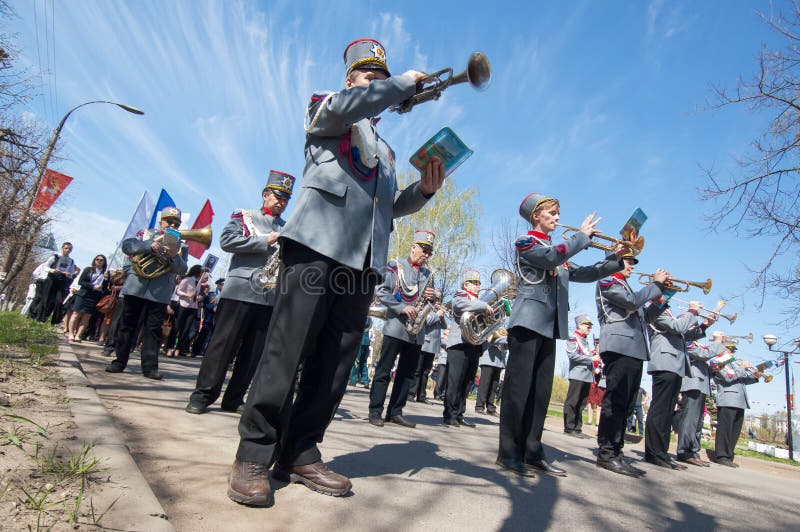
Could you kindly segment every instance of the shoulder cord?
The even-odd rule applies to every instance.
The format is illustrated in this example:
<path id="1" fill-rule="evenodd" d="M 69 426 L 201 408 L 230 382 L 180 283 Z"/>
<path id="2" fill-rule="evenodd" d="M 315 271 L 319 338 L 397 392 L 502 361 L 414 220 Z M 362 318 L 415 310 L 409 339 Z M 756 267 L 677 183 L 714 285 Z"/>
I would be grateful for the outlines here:
<path id="1" fill-rule="evenodd" d="M 418 292 L 419 288 L 418 284 L 411 288 L 407 285 L 404 278 L 402 265 L 398 259 L 397 263 L 398 279 L 399 286 L 402 294 L 408 297 L 414 297 Z"/>
<path id="2" fill-rule="evenodd" d="M 526 284 L 531 285 L 537 285 L 543 283 L 545 279 L 548 270 L 541 270 L 542 272 L 541 278 L 532 281 L 523 273 L 520 262 L 520 254 L 521 253 L 517 252 L 516 260 L 517 272 L 522 281 Z M 553 245 L 542 240 L 535 236 L 531 235 L 537 242 L 544 246 L 549 247 Z M 558 267 L 553 270 L 555 272 Z"/>
<path id="3" fill-rule="evenodd" d="M 258 237 L 263 236 L 263 233 L 258 229 L 254 223 L 252 216 L 252 212 L 249 210 L 242 210 L 242 221 L 243 225 L 251 235 Z"/>
<path id="4" fill-rule="evenodd" d="M 322 108 L 327 102 L 336 93 L 332 92 L 325 97 L 320 103 L 314 116 L 310 123 L 305 128 L 305 132 L 308 134 L 310 131 L 316 124 L 320 116 Z M 306 113 L 306 117 L 308 117 L 308 113 Z"/>
<path id="5" fill-rule="evenodd" d="M 619 319 L 612 319 L 609 314 L 605 306 L 604 298 L 602 294 L 602 291 L 598 289 L 598 295 L 595 299 L 599 301 L 602 312 L 606 319 L 605 324 L 613 323 L 624 322 L 633 314 L 637 311 L 627 311 L 624 317 Z M 627 291 L 631 291 L 630 290 L 627 283 L 622 285 Z"/>

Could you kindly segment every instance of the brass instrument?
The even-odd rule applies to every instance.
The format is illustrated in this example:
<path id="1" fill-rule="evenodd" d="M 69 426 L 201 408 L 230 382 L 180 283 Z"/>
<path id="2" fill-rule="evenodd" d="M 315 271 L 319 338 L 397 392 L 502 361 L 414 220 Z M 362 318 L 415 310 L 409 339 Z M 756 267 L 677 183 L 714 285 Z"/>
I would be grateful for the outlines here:
<path id="1" fill-rule="evenodd" d="M 716 321 L 718 316 L 724 318 L 732 324 L 737 320 L 737 314 L 727 315 L 719 312 L 723 307 L 727 305 L 726 301 L 719 299 L 717 305 L 713 311 L 702 306 L 698 310 L 697 315 L 703 318 Z M 672 298 L 671 300 L 685 304 L 678 307 L 684 310 L 688 310 L 689 302 L 678 298 Z M 709 312 L 702 312 L 707 311 Z"/>
<path id="2" fill-rule="evenodd" d="M 508 335 L 508 330 L 504 327 L 500 327 L 489 336 L 486 341 L 489 343 L 495 342 L 501 338 L 506 338 Z"/>
<path id="3" fill-rule="evenodd" d="M 460 320 L 460 327 L 463 340 L 473 345 L 480 345 L 485 341 L 504 324 L 505 319 L 511 315 L 511 306 L 508 298 L 515 296 L 517 288 L 517 276 L 512 272 L 505 269 L 496 269 L 491 276 L 491 284 L 478 299 L 488 304 L 491 308 L 491 312 L 486 314 L 467 311 L 462 314 Z"/>
<path id="4" fill-rule="evenodd" d="M 153 279 L 169 273 L 171 266 L 171 258 L 165 253 L 158 254 L 151 251 L 134 257 L 131 263 L 132 269 L 136 275 L 145 279 Z M 210 225 L 200 229 L 189 229 L 179 230 L 182 240 L 196 242 L 202 244 L 207 250 L 210 246 L 212 241 L 212 230 Z M 163 239 L 163 235 L 158 235 L 152 241 L 159 242 Z"/>
<path id="5" fill-rule="evenodd" d="M 725 344 L 727 342 L 734 340 L 739 340 L 739 339 L 747 341 L 748 343 L 752 343 L 754 337 L 752 332 L 745 336 L 736 336 L 726 335 L 722 337 L 721 343 Z"/>
<path id="6" fill-rule="evenodd" d="M 417 104 L 434 100 L 438 100 L 444 90 L 453 85 L 468 82 L 477 90 L 483 90 L 488 87 L 491 77 L 491 66 L 487 57 L 481 52 L 477 51 L 470 56 L 466 70 L 453 76 L 453 69 L 449 67 L 430 74 L 417 84 L 417 92 L 411 97 L 397 105 L 390 107 L 390 111 L 400 114 L 409 112 Z M 447 73 L 447 78 L 441 79 Z"/>
<path id="7" fill-rule="evenodd" d="M 280 263 L 280 244 L 274 244 L 273 246 L 275 249 L 268 259 L 264 266 L 252 272 L 250 278 L 250 287 L 257 293 L 262 293 L 274 288 L 277 284 L 277 280 Z"/>
<path id="8" fill-rule="evenodd" d="M 638 255 L 643 249 L 645 241 L 644 237 L 640 236 L 633 242 L 608 236 L 601 233 L 596 233 L 591 237 L 613 242 L 615 245 L 620 244 L 630 248 L 634 255 Z M 604 250 L 608 252 L 614 252 L 614 246 L 601 244 L 591 241 L 589 246 L 598 249 Z M 580 228 L 569 226 L 562 224 L 556 224 L 559 226 L 564 228 L 565 230 L 561 236 L 564 236 L 570 233 L 576 233 L 580 232 Z"/>
<path id="9" fill-rule="evenodd" d="M 387 315 L 388 309 L 383 305 L 378 304 L 369 306 L 368 315 L 369 316 L 385 320 L 387 319 Z"/>
<path id="10" fill-rule="evenodd" d="M 711 290 L 713 281 L 709 278 L 704 282 L 695 282 L 676 279 L 671 279 L 670 283 L 665 285 L 666 289 L 677 292 L 688 292 L 690 287 L 696 287 L 702 289 L 706 296 Z M 639 280 L 641 284 L 648 285 L 653 282 L 653 274 L 635 272 L 640 276 Z"/>
<path id="11" fill-rule="evenodd" d="M 765 374 L 764 373 L 767 369 L 773 366 L 773 361 L 766 361 L 753 366 L 752 363 L 747 362 L 748 366 L 745 370 L 747 372 L 753 377 L 757 379 L 762 378 L 764 383 L 768 383 L 772 381 L 774 377 L 773 375 Z M 744 366 L 744 361 L 736 361 L 740 366 Z"/>
<path id="12" fill-rule="evenodd" d="M 436 312 L 435 308 L 425 297 L 425 292 L 431 285 L 433 281 L 433 271 L 431 270 L 421 290 L 419 290 L 417 299 L 414 306 L 417 311 L 416 317 L 405 321 L 404 327 L 407 333 L 412 336 L 416 336 L 421 331 L 424 326 L 428 316 L 432 312 Z"/>

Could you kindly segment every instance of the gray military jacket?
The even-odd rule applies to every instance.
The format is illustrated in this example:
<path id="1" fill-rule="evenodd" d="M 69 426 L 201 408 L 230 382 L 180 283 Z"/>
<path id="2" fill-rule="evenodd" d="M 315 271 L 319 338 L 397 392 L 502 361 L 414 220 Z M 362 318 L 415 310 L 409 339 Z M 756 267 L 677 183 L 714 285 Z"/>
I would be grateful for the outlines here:
<path id="1" fill-rule="evenodd" d="M 275 295 L 274 289 L 263 292 L 257 292 L 251 287 L 250 278 L 254 271 L 263 267 L 275 251 L 275 246 L 268 245 L 266 235 L 274 231 L 280 232 L 286 222 L 281 218 L 266 214 L 260 208 L 248 211 L 238 210 L 233 213 L 230 220 L 223 229 L 220 238 L 221 250 L 232 254 L 224 288 L 219 299 L 228 299 L 270 306 L 274 305 Z"/>
<path id="2" fill-rule="evenodd" d="M 656 283 L 649 284 L 636 293 L 632 290 L 625 279 L 620 276 L 610 276 L 599 281 L 596 290 L 596 301 L 601 332 L 599 349 L 601 353 L 609 351 L 618 353 L 633 358 L 641 360 L 649 360 L 649 349 L 647 340 L 646 323 L 643 308 L 646 303 L 661 296 L 662 292 Z"/>
<path id="3" fill-rule="evenodd" d="M 592 350 L 589 344 L 588 338 L 582 336 L 576 331 L 572 337 L 566 343 L 566 349 L 569 360 L 569 368 L 568 379 L 589 383 L 594 382 L 593 373 L 594 368 Z"/>
<path id="4" fill-rule="evenodd" d="M 717 407 L 728 407 L 744 409 L 749 409 L 750 407 L 747 395 L 746 385 L 758 382 L 758 379 L 753 377 L 750 373 L 737 366 L 733 367 L 727 366 L 713 373 L 714 380 L 717 384 L 717 390 L 716 403 Z"/>
<path id="5" fill-rule="evenodd" d="M 478 313 L 483 312 L 489 308 L 488 304 L 480 300 L 463 290 L 455 292 L 452 300 L 453 318 L 454 325 L 449 330 L 447 342 L 448 349 L 458 346 L 461 344 L 472 345 L 466 342 L 462 339 L 460 324 L 463 313 L 468 311 Z"/>
<path id="6" fill-rule="evenodd" d="M 648 374 L 665 371 L 677 374 L 683 377 L 690 375 L 690 365 L 686 349 L 686 343 L 705 337 L 705 329 L 700 326 L 696 317 L 689 312 L 682 314 L 676 318 L 668 308 L 662 307 L 652 302 L 646 310 L 647 320 L 649 324 L 650 346 L 651 357 L 648 363 Z"/>
<path id="7" fill-rule="evenodd" d="M 407 318 L 401 311 L 407 306 L 415 306 L 422 296 L 422 291 L 427 279 L 431 273 L 429 269 L 423 266 L 417 269 L 406 259 L 391 261 L 387 266 L 383 281 L 376 291 L 376 295 L 383 305 L 387 307 L 387 318 L 383 330 L 384 336 L 388 336 L 414 344 L 423 345 L 425 338 L 425 329 L 424 325 L 417 335 L 412 336 L 404 329 Z M 403 283 L 411 292 L 416 287 L 416 292 L 412 297 L 403 290 Z"/>
<path id="8" fill-rule="evenodd" d="M 423 329 L 424 336 L 424 340 L 421 351 L 435 354 L 440 352 L 442 330 L 447 329 L 447 323 L 444 316 L 440 317 L 433 311 L 429 313 L 429 314 Z"/>
<path id="9" fill-rule="evenodd" d="M 400 103 L 415 93 L 416 85 L 409 76 L 397 76 L 382 80 L 375 80 L 367 87 L 355 87 L 334 93 L 313 94 L 308 108 L 305 153 L 306 162 L 302 181 L 292 213 L 280 238 L 296 241 L 341 264 L 359 270 L 370 267 L 382 275 L 387 263 L 389 236 L 392 229 L 392 219 L 416 212 L 428 201 L 418 189 L 418 182 L 398 192 L 395 176 L 395 156 L 389 146 L 378 134 L 371 120 L 391 105 Z M 353 149 L 352 126 L 357 128 L 361 149 L 356 156 Z M 360 172 L 362 159 L 375 166 L 373 174 Z"/>
<path id="10" fill-rule="evenodd" d="M 528 235 L 517 239 L 519 288 L 507 328 L 521 326 L 548 338 L 567 339 L 569 334 L 568 315 L 569 306 L 568 295 L 569 282 L 593 282 L 621 270 L 623 266 L 620 260 L 605 260 L 588 267 L 581 267 L 567 261 L 571 257 L 590 246 L 590 238 L 583 233 L 579 233 L 559 245 L 551 246 L 549 236 L 531 230 Z"/>
<path id="11" fill-rule="evenodd" d="M 696 390 L 708 396 L 711 393 L 710 386 L 708 361 L 713 358 L 722 354 L 726 351 L 725 347 L 719 342 L 713 341 L 707 347 L 695 341 L 686 343 L 686 351 L 689 358 L 690 366 L 690 375 L 683 378 L 680 392 Z"/>
<path id="12" fill-rule="evenodd" d="M 506 357 L 504 351 L 495 343 L 487 343 L 489 342 L 483 344 L 482 349 L 482 354 L 479 360 L 479 366 L 489 366 L 501 368 L 505 368 L 505 361 Z"/>
<path id="13" fill-rule="evenodd" d="M 185 274 L 187 267 L 185 259 L 180 254 L 170 260 L 171 269 L 169 273 L 152 279 L 141 278 L 132 271 L 126 278 L 121 291 L 121 296 L 133 296 L 160 303 L 168 304 L 176 286 L 176 278 L 178 274 Z M 151 252 L 151 245 L 157 233 L 150 238 L 144 241 L 134 237 L 124 240 L 121 247 L 124 254 L 131 256 L 143 255 Z"/>

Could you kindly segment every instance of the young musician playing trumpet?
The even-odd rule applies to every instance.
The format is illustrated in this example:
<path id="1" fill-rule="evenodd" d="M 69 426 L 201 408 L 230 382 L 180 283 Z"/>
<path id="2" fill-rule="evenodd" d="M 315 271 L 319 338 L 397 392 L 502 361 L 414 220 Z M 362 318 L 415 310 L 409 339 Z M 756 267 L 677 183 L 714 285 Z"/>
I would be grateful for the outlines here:
<path id="1" fill-rule="evenodd" d="M 623 269 L 621 256 L 630 250 L 619 244 L 615 250 L 616 257 L 598 262 L 591 266 L 581 267 L 568 261 L 572 256 L 589 247 L 591 237 L 597 233 L 595 213 L 587 216 L 575 236 L 555 246 L 549 236 L 556 227 L 560 217 L 559 201 L 534 192 L 525 197 L 519 208 L 520 214 L 534 229 L 516 240 L 519 282 L 518 292 L 507 328 L 508 332 L 509 356 L 502 397 L 499 446 L 497 465 L 524 476 L 534 476 L 536 469 L 558 476 L 566 476 L 566 471 L 547 462 L 541 442 L 543 427 L 551 394 L 555 360 L 555 339 L 568 339 L 568 281 L 593 282 Z"/>

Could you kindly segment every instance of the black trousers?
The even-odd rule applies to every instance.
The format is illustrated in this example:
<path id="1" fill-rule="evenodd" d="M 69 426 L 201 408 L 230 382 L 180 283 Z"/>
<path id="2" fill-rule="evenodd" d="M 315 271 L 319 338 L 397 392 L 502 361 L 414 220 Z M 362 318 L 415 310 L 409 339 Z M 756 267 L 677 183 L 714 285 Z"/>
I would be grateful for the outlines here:
<path id="1" fill-rule="evenodd" d="M 144 318 L 141 353 L 141 366 L 143 374 L 158 370 L 158 353 L 162 337 L 162 324 L 166 315 L 166 304 L 152 301 L 127 294 L 123 299 L 123 307 L 119 330 L 117 335 L 116 346 L 116 359 L 110 363 L 121 368 L 126 368 L 130 353 L 136 340 L 135 334 L 140 317 L 144 312 Z"/>
<path id="2" fill-rule="evenodd" d="M 481 354 L 481 347 L 463 343 L 448 348 L 447 383 L 445 394 L 443 416 L 444 422 L 462 419 L 466 410 L 466 398 L 471 385 L 474 381 L 477 374 L 478 364 Z"/>
<path id="3" fill-rule="evenodd" d="M 744 409 L 732 407 L 718 407 L 717 416 L 717 428 L 715 442 L 715 459 L 719 459 L 726 458 L 730 460 L 734 460 L 735 447 L 739 437 L 743 423 L 744 417 Z"/>
<path id="4" fill-rule="evenodd" d="M 402 410 L 405 405 L 421 353 L 421 344 L 413 344 L 394 337 L 384 336 L 382 344 L 380 357 L 374 375 L 370 390 L 369 417 L 380 417 L 383 411 L 383 407 L 391 378 L 391 371 L 398 353 L 399 358 L 392 391 L 386 411 L 386 418 L 402 414 Z"/>
<path id="5" fill-rule="evenodd" d="M 508 332 L 509 355 L 503 389 L 500 419 L 498 458 L 505 461 L 533 461 L 545 459 L 541 440 L 544 424 L 551 395 L 555 361 L 555 340 L 541 335 L 523 327 L 513 327 Z"/>
<path id="6" fill-rule="evenodd" d="M 700 458 L 701 440 L 705 399 L 705 394 L 696 389 L 682 392 L 684 399 L 684 404 L 683 413 L 679 423 L 677 453 L 678 459 L 693 458 Z"/>
<path id="7" fill-rule="evenodd" d="M 434 397 L 438 399 L 444 399 L 446 393 L 447 383 L 447 372 L 448 365 L 445 363 L 437 366 L 435 379 L 436 383 L 434 390 Z"/>
<path id="8" fill-rule="evenodd" d="M 205 353 L 211 338 L 215 325 L 215 314 L 207 312 L 206 313 L 202 322 L 202 329 L 197 334 L 192 345 L 191 353 L 193 357 L 198 355 L 202 356 Z"/>
<path id="9" fill-rule="evenodd" d="M 35 295 L 28 310 L 28 316 L 29 318 L 38 320 L 40 313 L 42 310 L 42 302 L 46 297 L 45 286 L 47 282 L 47 279 L 36 279 L 35 282 L 36 290 Z"/>
<path id="10" fill-rule="evenodd" d="M 264 348 L 239 425 L 240 442 L 237 453 L 237 460 L 271 465 L 277 460 L 285 466 L 304 465 L 321 460 L 321 454 L 317 446 L 331 421 L 346 389 L 347 381 L 361 342 L 368 309 L 379 277 L 373 269 L 354 270 L 291 240 L 283 240 L 281 249 L 282 257 L 275 304 Z M 297 386 L 297 397 L 292 401 L 296 374 L 302 361 L 303 367 Z"/>
<path id="11" fill-rule="evenodd" d="M 422 351 L 416 368 L 410 390 L 410 398 L 419 401 L 423 401 L 427 399 L 427 386 L 433 363 L 435 357 L 434 353 Z"/>
<path id="12" fill-rule="evenodd" d="M 186 307 L 179 307 L 173 327 L 177 332 L 175 347 L 180 354 L 187 354 L 190 348 L 191 334 L 198 309 Z"/>
<path id="13" fill-rule="evenodd" d="M 582 412 L 588 397 L 591 386 L 591 382 L 585 382 L 574 379 L 570 379 L 567 393 L 563 407 L 564 427 L 564 432 L 582 432 Z"/>
<path id="14" fill-rule="evenodd" d="M 668 451 L 672 426 L 672 422 L 682 380 L 680 375 L 666 371 L 659 371 L 652 374 L 652 398 L 645 425 L 645 458 L 659 458 L 665 460 L 670 460 Z"/>
<path id="15" fill-rule="evenodd" d="M 170 301 L 169 306 L 172 310 L 170 331 L 164 344 L 164 350 L 175 349 L 176 345 L 177 337 L 179 330 L 177 322 L 178 316 L 181 308 L 177 300 Z"/>
<path id="16" fill-rule="evenodd" d="M 635 398 L 641 383 L 643 361 L 614 352 L 607 351 L 600 354 L 605 367 L 606 381 L 606 389 L 601 406 L 601 413 L 598 428 L 598 460 L 611 460 L 621 458 L 627 419 L 629 408 Z"/>
<path id="17" fill-rule="evenodd" d="M 61 274 L 54 274 L 50 273 L 43 283 L 42 288 L 43 296 L 40 302 L 37 318 L 38 321 L 44 322 L 50 317 L 51 324 L 55 325 L 62 320 L 62 303 L 68 292 L 68 287 L 72 280 Z"/>
<path id="18" fill-rule="evenodd" d="M 199 370 L 195 389 L 190 398 L 191 402 L 209 405 L 215 402 L 220 396 L 229 364 L 235 359 L 233 371 L 221 403 L 223 409 L 234 410 L 244 402 L 245 395 L 254 375 L 263 351 L 273 307 L 223 298 L 217 307 L 216 330 L 210 341 Z"/>
<path id="19" fill-rule="evenodd" d="M 477 392 L 476 409 L 484 409 L 491 413 L 496 412 L 496 407 L 494 401 L 500 377 L 503 368 L 487 365 L 480 365 L 480 381 Z"/>

